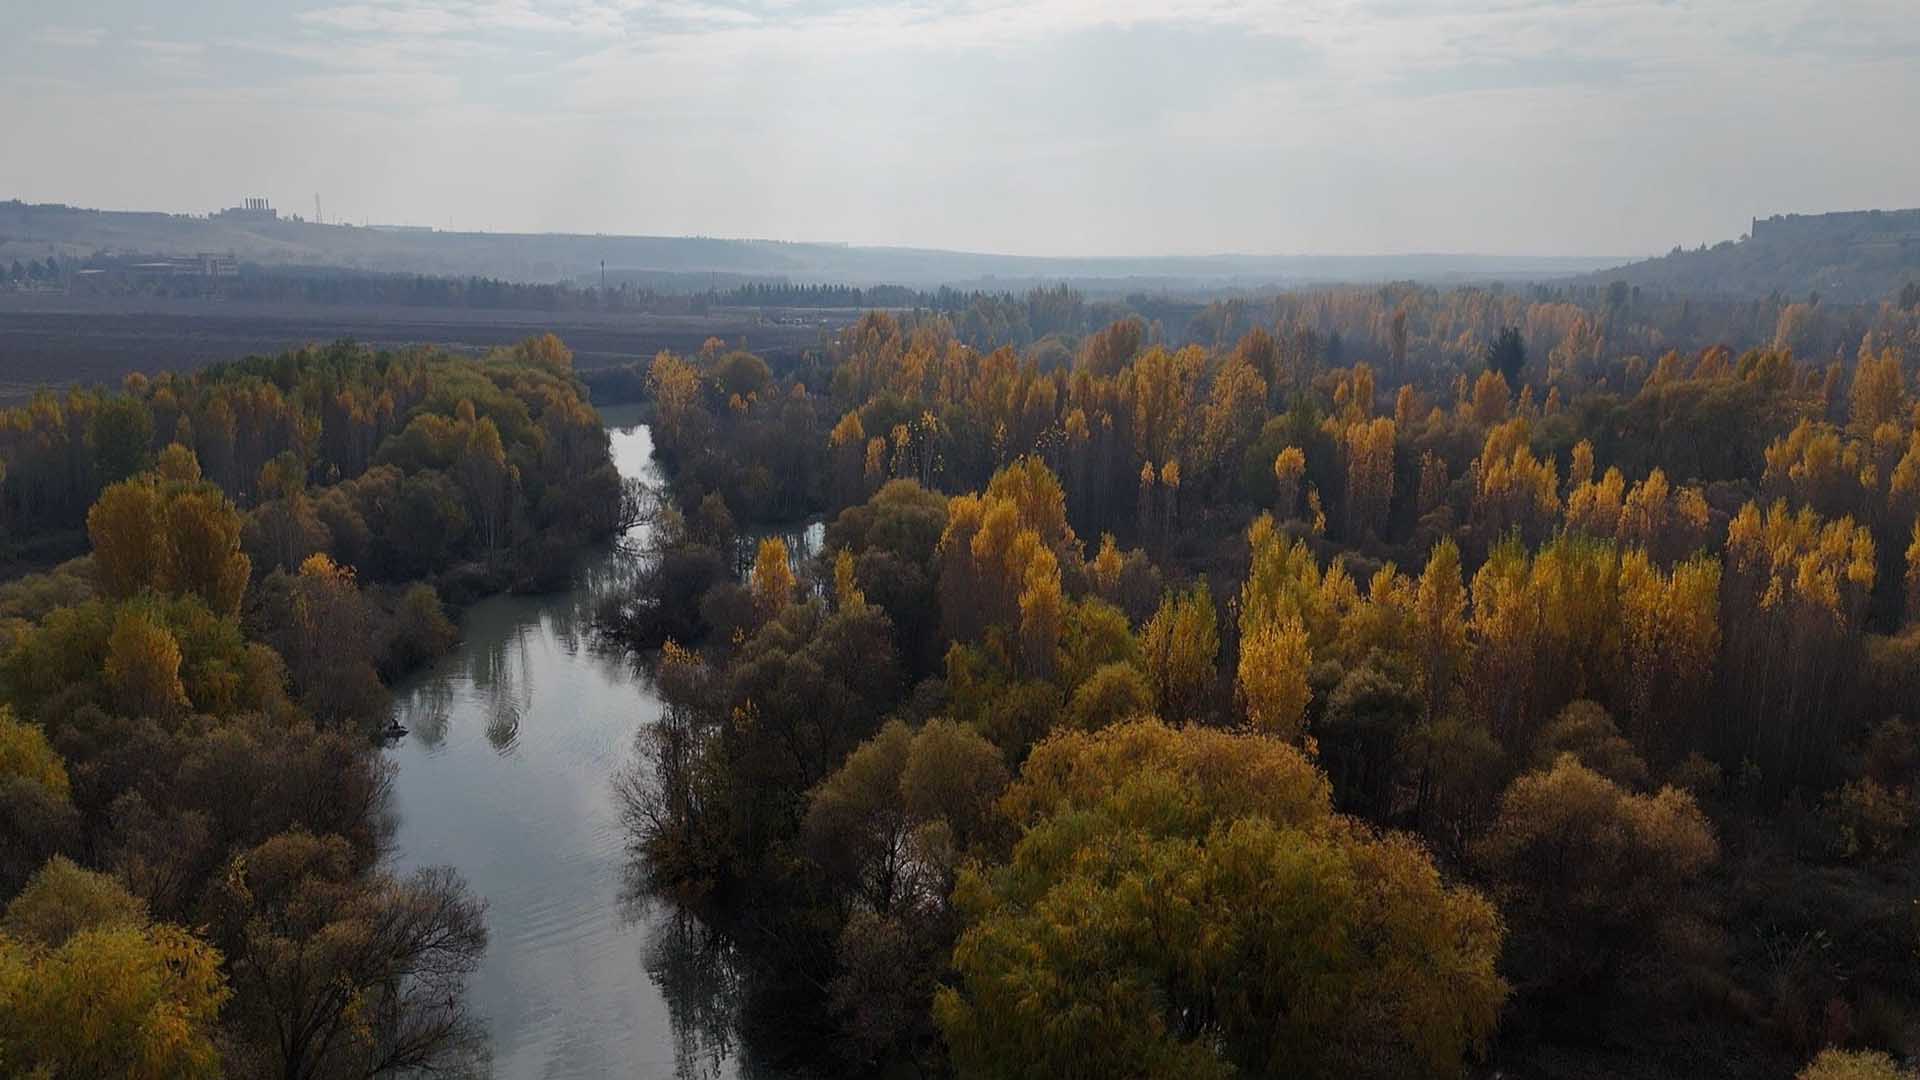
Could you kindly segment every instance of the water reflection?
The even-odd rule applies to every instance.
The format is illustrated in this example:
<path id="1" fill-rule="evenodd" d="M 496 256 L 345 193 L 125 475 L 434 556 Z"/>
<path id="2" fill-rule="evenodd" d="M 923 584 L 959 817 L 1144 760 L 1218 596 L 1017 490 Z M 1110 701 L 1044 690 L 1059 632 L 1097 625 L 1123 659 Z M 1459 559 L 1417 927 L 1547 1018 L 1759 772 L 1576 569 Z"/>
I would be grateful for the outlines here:
<path id="1" fill-rule="evenodd" d="M 715 1080 L 733 1075 L 742 983 L 738 959 L 731 941 L 683 910 L 671 909 L 652 923 L 644 953 L 645 968 L 664 999 L 671 1017 L 674 1037 L 674 1075 L 685 1080 Z"/>
<path id="2" fill-rule="evenodd" d="M 430 751 L 436 749 L 445 741 L 453 695 L 451 683 L 446 679 L 430 678 L 419 683 L 411 692 L 395 699 L 395 720 L 409 730 L 411 738 Z"/>
<path id="3" fill-rule="evenodd" d="M 472 1006 L 489 1024 L 496 1076 L 553 1078 L 610 1076 L 718 1078 L 763 1074 L 740 1061 L 739 1006 L 742 985 L 736 953 L 725 941 L 670 905 L 645 906 L 622 901 L 630 861 L 612 778 L 631 762 L 636 735 L 659 716 L 660 706 L 649 679 L 623 652 L 599 647 L 590 627 L 598 598 L 631 583 L 639 571 L 643 534 L 589 562 L 570 593 L 540 597 L 493 597 L 464 613 L 461 648 L 395 692 L 395 716 L 411 733 L 387 752 L 393 764 L 394 859 L 399 870 L 430 864 L 455 865 L 489 906 L 490 949 L 471 983 Z M 612 429 L 614 459 L 624 473 L 655 479 L 647 430 L 630 424 Z M 793 541 L 819 543 L 818 528 Z"/>

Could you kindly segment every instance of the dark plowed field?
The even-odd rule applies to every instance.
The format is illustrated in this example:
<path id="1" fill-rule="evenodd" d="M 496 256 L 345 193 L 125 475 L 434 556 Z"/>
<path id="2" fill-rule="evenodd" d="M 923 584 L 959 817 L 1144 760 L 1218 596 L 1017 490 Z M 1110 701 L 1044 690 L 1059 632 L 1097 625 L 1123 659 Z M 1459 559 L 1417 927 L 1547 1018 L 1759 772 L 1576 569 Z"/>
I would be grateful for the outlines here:
<path id="1" fill-rule="evenodd" d="M 250 305 L 194 301 L 126 301 L 29 294 L 0 294 L 0 401 L 17 402 L 42 386 L 116 381 L 131 371 L 188 370 L 209 363 L 349 338 L 378 347 L 430 344 L 476 351 L 550 331 L 560 335 L 575 352 L 577 367 L 596 368 L 650 357 L 662 349 L 690 352 L 715 335 L 764 353 L 795 350 L 819 343 L 824 331 L 815 312 L 812 325 L 767 321 L 749 312 L 702 317 L 673 317 L 593 313 L 439 308 Z M 834 326 L 847 320 L 838 312 L 825 315 Z"/>

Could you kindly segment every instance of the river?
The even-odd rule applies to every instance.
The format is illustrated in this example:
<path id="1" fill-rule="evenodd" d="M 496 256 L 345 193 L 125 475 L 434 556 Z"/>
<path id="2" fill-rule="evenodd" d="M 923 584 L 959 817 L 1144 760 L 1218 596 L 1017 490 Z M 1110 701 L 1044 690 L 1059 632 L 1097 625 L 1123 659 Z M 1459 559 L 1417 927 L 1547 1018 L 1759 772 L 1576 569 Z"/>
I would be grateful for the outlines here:
<path id="1" fill-rule="evenodd" d="M 613 777 L 634 759 L 635 735 L 661 708 L 648 678 L 626 655 L 595 648 L 591 625 L 595 599 L 631 581 L 639 567 L 638 530 L 628 540 L 586 559 L 572 592 L 542 596 L 495 596 L 466 610 L 457 651 L 395 689 L 395 717 L 411 731 L 386 752 L 393 764 L 394 866 L 401 872 L 421 865 L 452 864 L 487 903 L 488 950 L 469 987 L 469 1003 L 490 1031 L 494 1075 L 506 1080 L 617 1076 L 731 1078 L 763 1072 L 740 1061 L 723 949 L 688 916 L 631 898 L 627 837 L 622 828 Z M 613 457 L 623 475 L 659 481 L 648 430 L 629 412 L 606 410 Z"/>

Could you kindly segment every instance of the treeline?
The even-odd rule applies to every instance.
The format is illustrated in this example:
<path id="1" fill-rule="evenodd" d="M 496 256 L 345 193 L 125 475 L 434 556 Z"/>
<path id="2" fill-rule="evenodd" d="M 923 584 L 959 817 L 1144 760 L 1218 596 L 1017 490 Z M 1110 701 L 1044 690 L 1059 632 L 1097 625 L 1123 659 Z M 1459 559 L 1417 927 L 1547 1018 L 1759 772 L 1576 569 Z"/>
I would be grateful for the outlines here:
<path id="1" fill-rule="evenodd" d="M 23 547 L 78 530 L 103 488 L 149 467 L 160 451 L 175 443 L 193 451 L 206 478 L 245 512 L 244 544 L 256 567 L 293 570 L 309 555 L 322 551 L 374 581 L 401 581 L 432 576 L 459 592 L 550 584 L 568 565 L 555 554 L 577 547 L 582 537 L 613 532 L 619 506 L 620 478 L 607 457 L 605 434 L 571 371 L 571 354 L 549 334 L 479 363 L 429 349 L 380 354 L 349 343 L 212 366 L 190 375 L 131 376 L 119 393 L 85 388 L 39 394 L 25 406 L 0 412 L 0 520 L 10 541 Z"/>
<path id="2" fill-rule="evenodd" d="M 484 907 L 447 868 L 397 876 L 383 868 L 386 772 L 371 738 L 389 719 L 387 683 L 452 646 L 456 632 L 428 578 L 469 590 L 555 575 L 577 546 L 613 531 L 622 508 L 602 429 L 551 337 L 478 361 L 433 352 L 375 353 L 345 344 L 208 369 L 187 377 L 131 378 L 124 392 L 49 395 L 5 416 L 9 534 L 82 523 L 89 556 L 0 586 L 0 1074 L 44 1076 L 368 1076 L 465 1068 L 484 1061 L 484 1032 L 464 1008 L 462 986 L 485 946 Z"/>
<path id="3" fill-rule="evenodd" d="M 656 445 L 674 473 L 659 566 L 604 622 L 657 659 L 665 709 L 629 787 L 636 846 L 652 887 L 693 905 L 747 949 L 762 996 L 805 1018 L 833 1068 L 950 1067 L 963 1075 L 1454 1075 L 1476 1060 L 1529 1075 L 1786 1075 L 1827 1046 L 1907 1055 L 1920 992 L 1910 964 L 1919 758 L 1907 719 L 1920 703 L 1920 435 L 1914 392 L 1915 320 L 1889 306 L 1824 332 L 1860 335 L 1838 356 L 1772 340 L 1743 352 L 1659 330 L 1687 350 L 1623 356 L 1667 319 L 1627 292 L 1613 322 L 1567 301 L 1372 290 L 1322 293 L 1218 346 L 1169 347 L 1137 319 L 1083 337 L 1064 368 L 1012 349 L 974 350 L 944 317 L 871 314 L 784 379 L 747 353 L 663 354 L 650 367 Z M 740 523 L 804 511 L 832 513 L 823 557 L 796 569 L 780 541 L 761 542 L 743 583 L 734 575 Z M 1827 1054 L 1818 1067 L 1882 1068 L 1892 1059 Z"/>

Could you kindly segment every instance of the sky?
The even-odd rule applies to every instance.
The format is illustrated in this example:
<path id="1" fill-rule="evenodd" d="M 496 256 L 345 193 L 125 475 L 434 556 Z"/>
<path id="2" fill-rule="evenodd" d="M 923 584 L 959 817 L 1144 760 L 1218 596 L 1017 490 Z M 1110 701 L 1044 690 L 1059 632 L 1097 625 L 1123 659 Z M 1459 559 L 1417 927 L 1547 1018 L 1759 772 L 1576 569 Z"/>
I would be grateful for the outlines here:
<path id="1" fill-rule="evenodd" d="M 679 0 L 0 0 L 0 198 L 200 214 L 253 195 L 311 217 L 317 193 L 327 219 L 492 230 L 596 232 L 836 241 L 1041 255 L 1453 253 L 1639 255 L 1738 237 L 1756 214 L 1920 206 L 1920 20 L 1908 0 Z"/>

